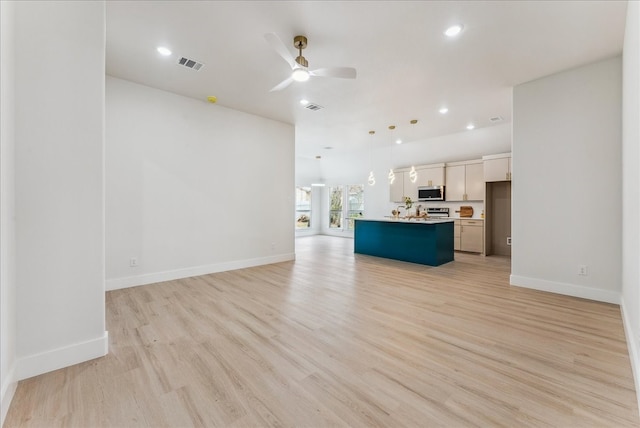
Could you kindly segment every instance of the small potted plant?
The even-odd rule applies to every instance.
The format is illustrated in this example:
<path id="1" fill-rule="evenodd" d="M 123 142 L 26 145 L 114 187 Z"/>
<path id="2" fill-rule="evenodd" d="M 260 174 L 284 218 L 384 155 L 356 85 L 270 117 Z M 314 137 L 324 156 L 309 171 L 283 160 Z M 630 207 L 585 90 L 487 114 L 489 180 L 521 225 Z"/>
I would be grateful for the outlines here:
<path id="1" fill-rule="evenodd" d="M 407 211 L 407 215 L 411 208 L 413 203 L 412 199 L 408 196 L 405 196 L 404 199 L 405 207 Z"/>

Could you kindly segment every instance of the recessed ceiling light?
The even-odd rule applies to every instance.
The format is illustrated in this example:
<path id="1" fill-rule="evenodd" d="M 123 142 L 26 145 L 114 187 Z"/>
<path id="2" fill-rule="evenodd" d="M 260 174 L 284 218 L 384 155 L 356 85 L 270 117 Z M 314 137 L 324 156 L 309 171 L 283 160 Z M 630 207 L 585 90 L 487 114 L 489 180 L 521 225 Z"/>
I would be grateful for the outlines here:
<path id="1" fill-rule="evenodd" d="M 394 142 L 397 144 L 402 144 L 402 140 L 399 139 Z"/>
<path id="2" fill-rule="evenodd" d="M 443 107 L 439 109 L 439 113 L 444 114 L 446 114 L 448 112 L 448 108 L 447 107 Z"/>
<path id="3" fill-rule="evenodd" d="M 167 49 L 169 48 L 163 47 L 162 46 L 157 48 L 157 52 L 164 56 L 168 56 L 172 54 L 171 50 Z"/>
<path id="4" fill-rule="evenodd" d="M 475 127 L 475 125 L 471 123 L 467 125 L 466 128 L 466 129 L 470 130 L 473 130 Z"/>
<path id="5" fill-rule="evenodd" d="M 301 105 L 306 105 L 310 102 L 309 101 L 305 99 L 302 99 L 299 101 Z"/>
<path id="6" fill-rule="evenodd" d="M 463 26 L 459 24 L 458 24 L 451 26 L 445 30 L 444 34 L 449 37 L 454 37 L 458 35 L 462 30 Z"/>

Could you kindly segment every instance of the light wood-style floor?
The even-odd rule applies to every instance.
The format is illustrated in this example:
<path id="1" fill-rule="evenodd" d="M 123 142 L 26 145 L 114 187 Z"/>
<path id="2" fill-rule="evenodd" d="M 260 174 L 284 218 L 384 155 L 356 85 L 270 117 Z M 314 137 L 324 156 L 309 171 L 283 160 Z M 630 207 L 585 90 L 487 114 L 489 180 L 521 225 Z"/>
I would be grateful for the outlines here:
<path id="1" fill-rule="evenodd" d="M 457 253 L 455 262 L 435 268 L 353 254 L 351 239 L 317 236 L 297 239 L 297 261 L 215 274 L 116 291 L 107 293 L 107 323 L 111 345 L 108 356 L 20 382 L 4 427 L 50 427 L 219 426 L 230 427 L 303 426 L 466 427 L 479 426 L 638 427 L 640 423 L 631 370 L 618 306 L 508 286 L 509 259 Z"/>

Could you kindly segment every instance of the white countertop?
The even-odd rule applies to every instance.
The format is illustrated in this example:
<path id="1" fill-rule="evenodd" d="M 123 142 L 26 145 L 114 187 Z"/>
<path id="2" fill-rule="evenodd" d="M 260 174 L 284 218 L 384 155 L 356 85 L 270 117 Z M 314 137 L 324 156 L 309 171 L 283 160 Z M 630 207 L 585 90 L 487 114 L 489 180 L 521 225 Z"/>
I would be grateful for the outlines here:
<path id="1" fill-rule="evenodd" d="M 448 222 L 452 222 L 456 219 L 452 218 L 435 218 L 431 217 L 427 219 L 417 218 L 408 219 L 402 218 L 396 219 L 392 217 L 387 217 L 383 218 L 357 218 L 354 220 L 363 221 L 374 221 L 378 222 L 401 223 L 405 223 L 428 224 L 434 224 Z"/>

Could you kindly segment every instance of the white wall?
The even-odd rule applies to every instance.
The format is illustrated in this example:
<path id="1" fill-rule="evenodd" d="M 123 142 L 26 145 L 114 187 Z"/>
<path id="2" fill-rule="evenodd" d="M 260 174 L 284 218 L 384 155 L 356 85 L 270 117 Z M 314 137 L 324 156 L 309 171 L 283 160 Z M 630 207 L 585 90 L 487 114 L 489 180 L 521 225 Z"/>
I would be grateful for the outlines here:
<path id="1" fill-rule="evenodd" d="M 623 134 L 622 157 L 623 183 L 622 206 L 622 304 L 626 335 L 636 382 L 636 393 L 640 392 L 640 246 L 640 209 L 639 204 L 640 192 L 640 34 L 640 2 L 628 2 L 623 58 Z"/>
<path id="2" fill-rule="evenodd" d="M 286 260 L 294 259 L 294 129 L 291 125 L 228 109 L 224 107 L 162 91 L 108 76 L 106 106 L 106 217 L 107 221 L 106 260 L 107 290 Z M 138 267 L 130 267 L 130 258 L 138 259 Z"/>
<path id="3" fill-rule="evenodd" d="M 0 427 L 3 423 L 17 384 L 14 374 L 17 353 L 16 342 L 16 293 L 15 254 L 16 249 L 15 234 L 15 175 L 14 164 L 15 160 L 14 105 L 15 101 L 14 86 L 15 78 L 13 65 L 15 61 L 14 38 L 14 6 L 12 2 L 1 1 L 0 6 L 0 196 L 0 362 L 1 408 Z"/>
<path id="4" fill-rule="evenodd" d="M 105 56 L 105 2 L 43 2 L 15 2 L 15 157 L 17 320 L 17 378 L 21 379 L 104 355 L 107 351 L 104 303 L 104 78 Z"/>
<path id="5" fill-rule="evenodd" d="M 614 303 L 620 302 L 621 282 L 621 139 L 621 88 L 622 82 L 621 57 L 616 57 L 563 72 L 514 87 L 513 114 L 513 163 L 512 284 Z M 578 276 L 579 265 L 588 265 L 588 276 Z"/>
<path id="6" fill-rule="evenodd" d="M 295 162 L 295 179 L 296 185 L 307 186 L 313 183 L 318 183 L 322 174 L 320 170 L 321 160 L 303 157 L 296 157 Z"/>

